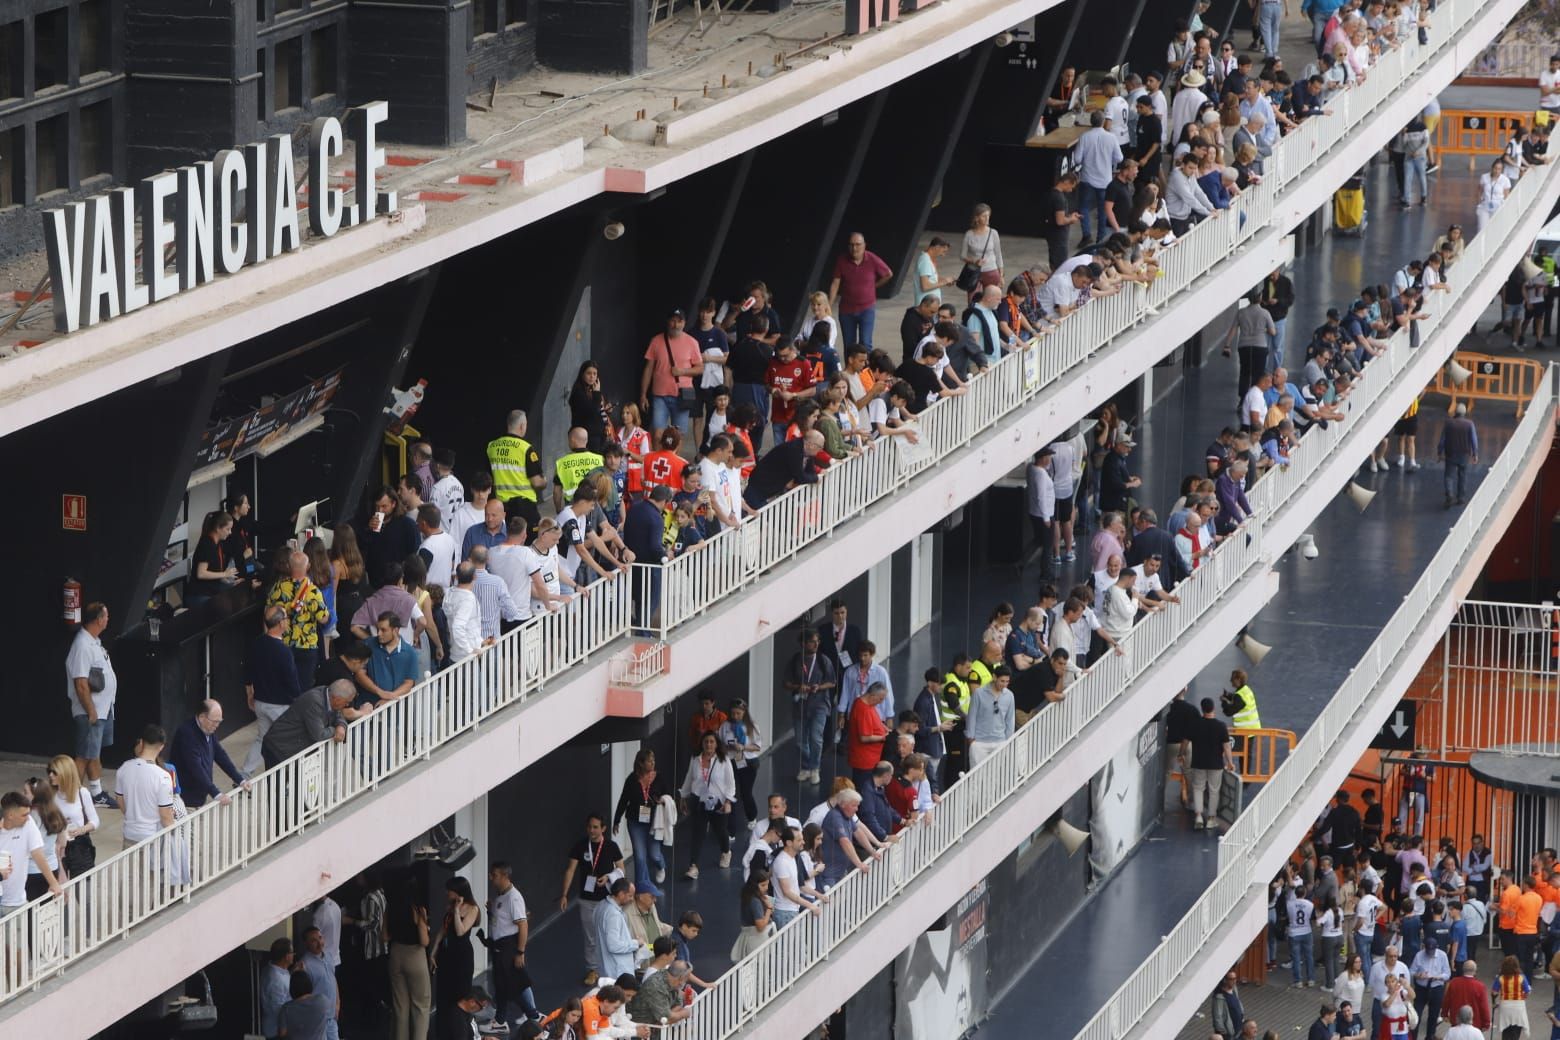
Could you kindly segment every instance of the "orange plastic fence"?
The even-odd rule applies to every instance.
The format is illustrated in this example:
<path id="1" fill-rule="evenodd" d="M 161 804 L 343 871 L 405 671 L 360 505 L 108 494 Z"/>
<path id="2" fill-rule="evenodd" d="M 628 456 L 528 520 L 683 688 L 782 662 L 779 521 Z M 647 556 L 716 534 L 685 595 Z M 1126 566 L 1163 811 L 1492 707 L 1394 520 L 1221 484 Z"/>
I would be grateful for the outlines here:
<path id="1" fill-rule="evenodd" d="M 1537 117 L 1535 112 L 1524 112 L 1464 110 L 1445 110 L 1435 129 L 1434 146 L 1438 155 L 1466 154 L 1470 156 L 1499 155 L 1518 127 L 1524 127 Z"/>
<path id="2" fill-rule="evenodd" d="M 1467 402 L 1470 412 L 1476 400 L 1508 401 L 1515 405 L 1516 414 L 1520 419 L 1526 402 L 1532 399 L 1544 370 L 1540 362 L 1529 358 L 1499 357 L 1480 353 L 1460 351 L 1454 354 L 1453 363 L 1465 369 L 1470 374 L 1461 386 L 1452 379 L 1450 364 L 1440 370 L 1435 381 L 1427 388 L 1427 392 L 1445 394 L 1450 398 L 1448 413 L 1453 411 L 1458 402 Z"/>

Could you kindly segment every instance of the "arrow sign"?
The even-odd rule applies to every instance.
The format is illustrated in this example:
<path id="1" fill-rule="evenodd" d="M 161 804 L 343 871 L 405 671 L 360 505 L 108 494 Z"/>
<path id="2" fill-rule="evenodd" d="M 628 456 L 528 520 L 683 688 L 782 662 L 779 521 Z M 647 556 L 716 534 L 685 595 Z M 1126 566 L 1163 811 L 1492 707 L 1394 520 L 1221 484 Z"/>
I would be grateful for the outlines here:
<path id="1" fill-rule="evenodd" d="M 1412 751 L 1415 746 L 1415 723 L 1417 703 L 1411 700 L 1402 700 L 1371 741 L 1370 747 L 1382 750 Z"/>

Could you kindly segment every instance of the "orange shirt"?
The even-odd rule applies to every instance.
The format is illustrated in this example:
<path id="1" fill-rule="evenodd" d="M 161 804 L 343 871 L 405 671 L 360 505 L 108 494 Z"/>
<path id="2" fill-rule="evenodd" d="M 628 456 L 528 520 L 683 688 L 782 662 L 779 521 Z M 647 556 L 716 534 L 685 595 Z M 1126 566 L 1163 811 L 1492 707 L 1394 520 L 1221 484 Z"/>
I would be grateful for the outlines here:
<path id="1" fill-rule="evenodd" d="M 1503 891 L 1499 903 L 1498 927 L 1508 930 L 1513 928 L 1515 924 L 1518 904 L 1521 894 L 1519 886 L 1511 884 Z"/>
<path id="2" fill-rule="evenodd" d="M 587 1037 L 602 1035 L 610 1026 L 610 1016 L 603 1014 L 600 1009 L 599 999 L 595 996 L 590 996 L 582 999 L 583 1016 L 581 1022 L 583 1034 Z"/>
<path id="3" fill-rule="evenodd" d="M 1527 935 L 1536 934 L 1541 910 L 1544 902 L 1543 897 L 1534 891 L 1520 893 L 1517 904 L 1514 931 L 1517 935 Z"/>
<path id="4" fill-rule="evenodd" d="M 749 477 L 756 464 L 756 459 L 753 449 L 752 438 L 748 431 L 735 427 L 728 427 L 727 433 L 740 439 L 748 451 L 748 455 L 740 468 L 740 475 L 744 480 Z"/>
<path id="5" fill-rule="evenodd" d="M 872 769 L 882 757 L 883 744 L 879 742 L 865 743 L 861 738 L 872 736 L 886 736 L 887 730 L 876 706 L 867 704 L 865 698 L 859 696 L 852 705 L 848 723 L 848 761 L 853 769 Z"/>

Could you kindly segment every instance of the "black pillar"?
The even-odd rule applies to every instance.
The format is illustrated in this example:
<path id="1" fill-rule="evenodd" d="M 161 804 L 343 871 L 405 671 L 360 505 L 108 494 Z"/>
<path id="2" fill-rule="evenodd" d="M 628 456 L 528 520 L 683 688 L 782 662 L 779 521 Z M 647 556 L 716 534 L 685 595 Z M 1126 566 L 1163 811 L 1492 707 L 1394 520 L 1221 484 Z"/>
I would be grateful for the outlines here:
<path id="1" fill-rule="evenodd" d="M 450 146 L 466 137 L 465 106 L 469 0 L 376 0 L 372 3 L 354 4 L 348 21 L 349 45 L 348 93 L 353 99 L 390 101 L 392 116 L 380 131 L 386 140 L 433 146 Z"/>
<path id="2" fill-rule="evenodd" d="M 634 75 L 644 72 L 648 65 L 648 0 L 538 0 L 537 61 L 563 71 Z"/>

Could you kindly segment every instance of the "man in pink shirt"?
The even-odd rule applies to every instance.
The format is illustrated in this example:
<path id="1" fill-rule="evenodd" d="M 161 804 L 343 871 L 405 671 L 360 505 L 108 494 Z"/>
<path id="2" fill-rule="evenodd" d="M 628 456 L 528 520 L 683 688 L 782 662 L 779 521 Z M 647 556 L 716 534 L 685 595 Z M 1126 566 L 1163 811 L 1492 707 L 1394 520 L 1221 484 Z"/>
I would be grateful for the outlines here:
<path id="1" fill-rule="evenodd" d="M 701 353 L 698 341 L 684 331 L 685 317 L 682 309 L 673 309 L 667 318 L 665 331 L 654 336 L 647 347 L 641 381 L 641 411 L 651 418 L 652 437 L 673 422 L 686 439 L 690 430 L 690 411 L 680 398 L 680 390 L 693 387 L 692 379 L 702 373 Z"/>
<path id="2" fill-rule="evenodd" d="M 893 278 L 893 271 L 881 258 L 866 249 L 863 235 L 858 232 L 849 235 L 846 253 L 836 259 L 829 292 L 830 301 L 838 317 L 842 341 L 837 347 L 842 351 L 859 343 L 871 346 L 875 322 L 876 291 Z"/>

